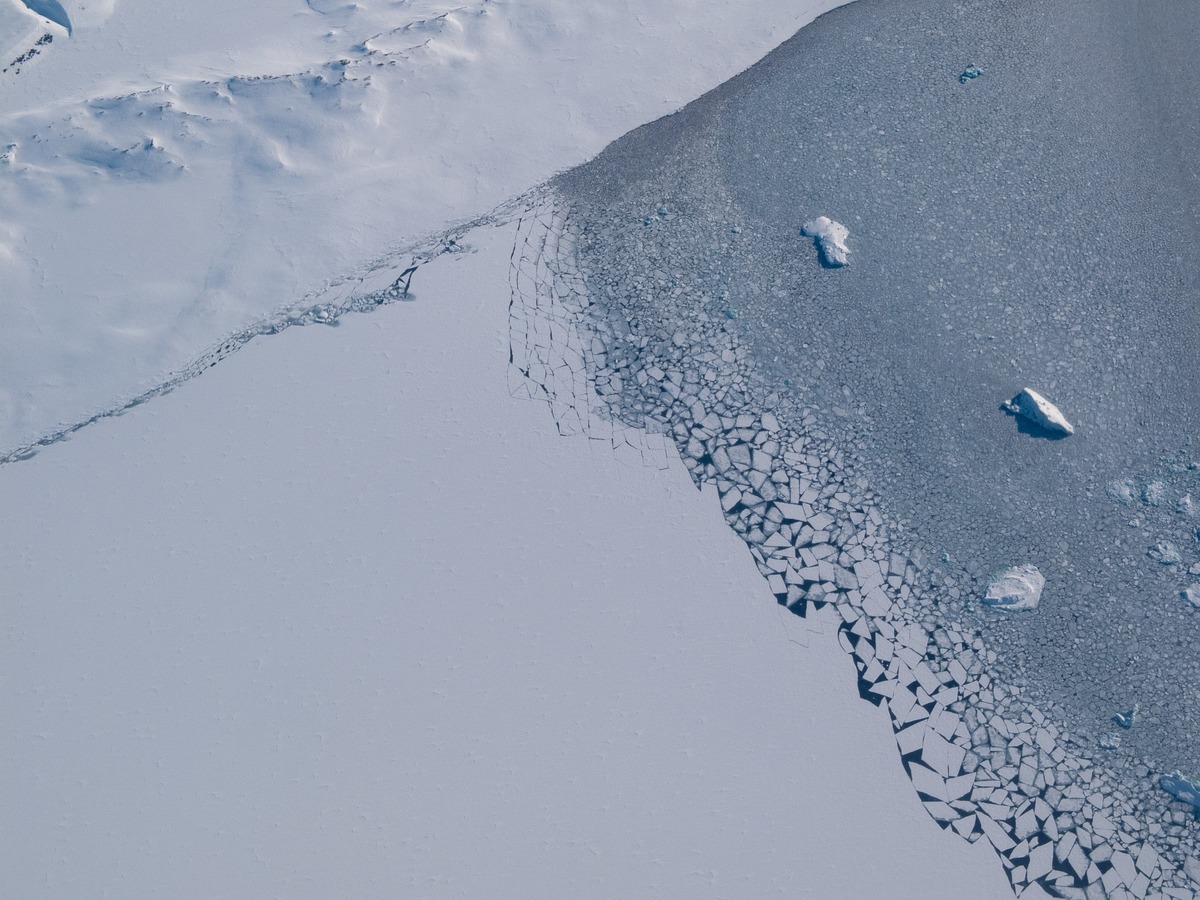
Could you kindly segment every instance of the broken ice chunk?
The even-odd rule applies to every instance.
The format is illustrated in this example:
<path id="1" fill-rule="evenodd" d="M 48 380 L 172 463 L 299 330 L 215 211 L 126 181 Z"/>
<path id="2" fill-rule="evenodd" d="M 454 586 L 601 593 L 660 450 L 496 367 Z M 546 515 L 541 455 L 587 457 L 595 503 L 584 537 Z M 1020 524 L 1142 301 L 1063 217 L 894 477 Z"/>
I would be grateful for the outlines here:
<path id="1" fill-rule="evenodd" d="M 826 265 L 833 267 L 847 266 L 850 250 L 845 243 L 848 238 L 848 229 L 843 225 L 825 216 L 821 216 L 804 224 L 801 232 L 806 236 L 814 238 Z"/>
<path id="2" fill-rule="evenodd" d="M 1074 428 L 1054 404 L 1038 393 L 1030 388 L 1025 388 L 1003 405 L 1006 410 L 1031 421 L 1045 430 L 1063 435 L 1073 435 Z"/>
<path id="3" fill-rule="evenodd" d="M 1180 591 L 1180 597 L 1193 606 L 1200 609 L 1200 583 L 1191 586 Z"/>
<path id="4" fill-rule="evenodd" d="M 966 67 L 959 77 L 960 83 L 965 84 L 983 74 L 980 68 L 972 64 Z"/>
<path id="5" fill-rule="evenodd" d="M 1158 782 L 1160 788 L 1170 794 L 1176 799 L 1194 806 L 1198 816 L 1200 814 L 1200 787 L 1194 782 L 1184 777 L 1178 770 L 1171 774 L 1160 776 Z"/>
<path id="6" fill-rule="evenodd" d="M 995 609 L 1007 611 L 1037 608 L 1046 581 L 1035 565 L 1025 564 L 1006 570 L 989 584 L 983 600 L 984 604 Z"/>

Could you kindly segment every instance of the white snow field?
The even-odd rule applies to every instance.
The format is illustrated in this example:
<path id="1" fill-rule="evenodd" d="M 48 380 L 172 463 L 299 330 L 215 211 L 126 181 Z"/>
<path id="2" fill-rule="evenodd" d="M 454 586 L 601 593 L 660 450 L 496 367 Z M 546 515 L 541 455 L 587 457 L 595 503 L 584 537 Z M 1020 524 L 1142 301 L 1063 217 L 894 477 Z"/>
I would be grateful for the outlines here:
<path id="1" fill-rule="evenodd" d="M 437 897 L 718 898 L 1011 897 L 992 848 L 940 831 L 923 809 L 899 762 L 886 712 L 859 700 L 850 660 L 833 639 L 779 608 L 741 543 L 662 443 L 646 440 L 643 460 L 584 437 L 560 438 L 545 406 L 511 397 L 506 383 L 508 267 L 514 227 L 474 231 L 471 252 L 444 256 L 420 270 L 420 299 L 344 318 L 339 328 L 297 328 L 259 340 L 171 394 L 89 427 L 29 460 L 0 467 L 0 583 L 4 584 L 0 638 L 0 897 L 41 898 Z"/>
<path id="2" fill-rule="evenodd" d="M 155 0 L 62 0 L 73 33 L 31 13 L 19 0 L 0 0 L 0 67 L 35 49 L 38 54 L 0 75 L 0 319 L 5 323 L 0 365 L 0 452 L 12 449 L 151 386 L 227 335 L 384 251 L 483 212 L 593 155 L 626 131 L 672 111 L 731 77 L 840 0 L 748 0 L 739 4 L 568 0 L 261 0 L 257 2 L 162 3 Z M 53 43 L 34 46 L 44 33 Z"/>

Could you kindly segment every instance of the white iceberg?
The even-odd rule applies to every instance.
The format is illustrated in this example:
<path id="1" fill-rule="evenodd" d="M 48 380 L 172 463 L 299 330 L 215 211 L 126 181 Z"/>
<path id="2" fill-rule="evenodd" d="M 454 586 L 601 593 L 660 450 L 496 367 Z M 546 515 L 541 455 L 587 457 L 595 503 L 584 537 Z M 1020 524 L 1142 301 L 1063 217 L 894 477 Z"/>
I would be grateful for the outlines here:
<path id="1" fill-rule="evenodd" d="M 984 604 L 995 609 L 1006 611 L 1032 609 L 1038 606 L 1045 583 L 1045 579 L 1035 565 L 1024 564 L 1006 570 L 989 584 L 983 600 Z"/>
<path id="2" fill-rule="evenodd" d="M 831 266 L 840 267 L 848 264 L 848 257 L 851 251 L 845 243 L 848 238 L 848 229 L 843 225 L 825 216 L 821 216 L 804 224 L 801 232 L 806 236 L 814 238 L 826 264 Z"/>
<path id="3" fill-rule="evenodd" d="M 1055 405 L 1031 388 L 1025 388 L 1003 406 L 1010 412 L 1028 419 L 1046 430 L 1065 435 L 1073 435 L 1075 429 Z"/>

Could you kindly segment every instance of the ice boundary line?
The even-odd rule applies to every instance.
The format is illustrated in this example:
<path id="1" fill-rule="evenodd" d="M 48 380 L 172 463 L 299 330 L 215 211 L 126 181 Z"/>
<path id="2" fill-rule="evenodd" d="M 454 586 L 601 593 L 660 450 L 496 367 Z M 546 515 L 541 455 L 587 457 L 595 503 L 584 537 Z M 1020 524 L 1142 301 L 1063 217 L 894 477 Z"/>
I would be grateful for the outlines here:
<path id="1" fill-rule="evenodd" d="M 335 279 L 308 294 L 298 303 L 283 306 L 271 315 L 236 332 L 209 347 L 185 366 L 172 372 L 154 386 L 97 412 L 85 419 L 59 427 L 0 455 L 0 467 L 28 460 L 46 448 L 67 440 L 82 429 L 106 419 L 117 417 L 160 396 L 201 375 L 257 338 L 278 334 L 290 328 L 316 324 L 335 325 L 346 314 L 371 312 L 383 306 L 413 298 L 410 289 L 412 276 L 423 266 L 445 255 L 464 252 L 470 249 L 459 241 L 480 227 L 503 225 L 515 219 L 534 192 L 526 192 L 469 221 L 460 223 L 387 253 L 353 272 Z"/>
<path id="2" fill-rule="evenodd" d="M 865 483 L 855 478 L 814 417 L 802 414 L 792 428 L 758 406 L 751 388 L 704 389 L 753 379 L 735 333 L 698 322 L 656 322 L 653 307 L 632 307 L 642 321 L 626 321 L 618 282 L 590 283 L 577 251 L 584 239 L 567 201 L 548 189 L 522 219 L 510 273 L 510 372 L 535 382 L 519 392 L 546 403 L 564 434 L 615 423 L 663 434 L 676 446 L 696 485 L 715 485 L 726 521 L 745 543 L 778 603 L 803 618 L 809 607 L 832 606 L 839 617 L 838 641 L 855 662 L 860 696 L 887 709 L 904 771 L 934 822 L 971 843 L 985 837 L 995 851 L 1016 895 L 1041 889 L 1058 898 L 1166 898 L 1195 900 L 1200 864 L 1196 830 L 1180 825 L 1192 811 L 1157 788 L 1144 764 L 1135 765 L 1133 788 L 1062 725 L 1063 715 L 1051 705 L 1040 709 L 1018 685 L 993 678 L 999 659 L 977 633 L 955 621 L 951 610 L 972 587 L 896 549 Z"/>

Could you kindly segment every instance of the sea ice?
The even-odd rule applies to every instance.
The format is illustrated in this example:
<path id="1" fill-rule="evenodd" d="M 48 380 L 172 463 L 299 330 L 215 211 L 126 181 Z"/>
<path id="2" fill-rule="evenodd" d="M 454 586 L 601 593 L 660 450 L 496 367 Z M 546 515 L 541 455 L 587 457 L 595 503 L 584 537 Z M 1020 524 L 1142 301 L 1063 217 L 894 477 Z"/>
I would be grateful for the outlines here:
<path id="1" fill-rule="evenodd" d="M 1180 591 L 1180 597 L 1187 602 L 1196 608 L 1200 608 L 1200 583 L 1190 586 Z"/>
<path id="2" fill-rule="evenodd" d="M 1031 388 L 1025 388 L 1003 406 L 1010 412 L 1028 419 L 1046 430 L 1064 435 L 1072 435 L 1075 430 L 1055 405 Z"/>
<path id="3" fill-rule="evenodd" d="M 814 238 L 826 264 L 833 267 L 847 266 L 850 250 L 845 242 L 848 238 L 848 229 L 843 225 L 825 216 L 820 216 L 804 224 L 801 232 L 806 236 Z"/>
<path id="4" fill-rule="evenodd" d="M 1037 608 L 1046 581 L 1035 565 L 1024 564 L 1007 570 L 989 584 L 983 602 L 992 608 L 1006 611 Z"/>

